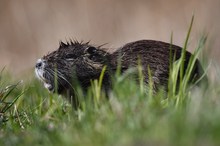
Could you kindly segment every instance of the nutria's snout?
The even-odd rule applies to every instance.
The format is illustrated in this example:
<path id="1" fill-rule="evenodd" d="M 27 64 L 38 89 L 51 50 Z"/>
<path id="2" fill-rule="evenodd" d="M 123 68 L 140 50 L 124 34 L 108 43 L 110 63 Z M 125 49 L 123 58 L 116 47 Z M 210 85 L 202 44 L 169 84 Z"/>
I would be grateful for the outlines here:
<path id="1" fill-rule="evenodd" d="M 54 92 L 54 86 L 47 77 L 47 71 L 46 73 L 45 68 L 46 62 L 42 59 L 38 59 L 35 65 L 35 73 L 38 79 L 39 79 L 44 83 L 44 87 L 48 89 L 50 92 Z"/>
<path id="2" fill-rule="evenodd" d="M 38 59 L 35 65 L 35 73 L 37 77 L 41 80 L 45 79 L 44 78 L 43 76 L 44 72 L 44 68 L 45 64 L 42 59 Z"/>

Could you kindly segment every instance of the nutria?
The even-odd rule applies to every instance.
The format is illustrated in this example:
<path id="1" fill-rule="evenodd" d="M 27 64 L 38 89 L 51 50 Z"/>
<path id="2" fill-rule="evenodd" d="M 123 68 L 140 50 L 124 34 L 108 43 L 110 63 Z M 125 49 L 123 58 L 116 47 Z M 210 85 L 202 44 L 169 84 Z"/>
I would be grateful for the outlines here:
<path id="1" fill-rule="evenodd" d="M 137 67 L 138 61 L 141 62 L 144 78 L 145 76 L 144 82 L 148 84 L 148 79 L 149 73 L 148 69 L 150 68 L 151 75 L 155 90 L 160 86 L 164 86 L 167 91 L 167 87 L 169 75 L 170 59 L 172 57 L 174 62 L 181 57 L 182 48 L 178 46 L 163 42 L 159 41 L 149 40 L 141 40 L 129 43 L 128 43 L 119 48 L 115 52 L 111 53 L 106 51 L 100 46 L 92 46 L 89 42 L 85 43 L 76 41 L 71 41 L 66 43 L 60 42 L 59 48 L 55 51 L 44 56 L 38 60 L 36 64 L 35 71 L 37 76 L 44 84 L 45 88 L 52 92 L 55 92 L 55 83 L 57 83 L 56 87 L 58 94 L 66 94 L 68 91 L 69 97 L 74 95 L 74 81 L 78 81 L 78 82 L 82 87 L 85 91 L 90 85 L 92 80 L 99 79 L 102 70 L 104 66 L 107 66 L 104 76 L 103 81 L 103 87 L 108 90 L 111 86 L 111 75 L 114 74 L 117 69 L 118 64 L 120 61 L 121 69 L 122 73 L 132 67 Z M 192 75 L 192 79 L 196 79 L 200 78 L 203 72 L 200 64 L 197 59 L 195 65 Z M 184 70 L 186 70 L 190 57 L 192 56 L 190 52 L 186 51 L 185 56 Z M 55 82 L 56 76 L 57 78 L 57 82 Z"/>

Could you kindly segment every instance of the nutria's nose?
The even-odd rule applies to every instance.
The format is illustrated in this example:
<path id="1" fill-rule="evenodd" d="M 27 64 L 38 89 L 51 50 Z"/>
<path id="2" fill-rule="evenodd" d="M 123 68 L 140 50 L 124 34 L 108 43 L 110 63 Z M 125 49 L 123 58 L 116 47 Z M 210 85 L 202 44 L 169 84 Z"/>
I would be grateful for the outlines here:
<path id="1" fill-rule="evenodd" d="M 35 67 L 39 69 L 40 68 L 43 66 L 43 63 L 41 59 L 39 59 L 36 64 Z"/>
<path id="2" fill-rule="evenodd" d="M 42 66 L 42 62 L 40 62 L 36 63 L 36 66 L 34 67 L 39 68 Z"/>

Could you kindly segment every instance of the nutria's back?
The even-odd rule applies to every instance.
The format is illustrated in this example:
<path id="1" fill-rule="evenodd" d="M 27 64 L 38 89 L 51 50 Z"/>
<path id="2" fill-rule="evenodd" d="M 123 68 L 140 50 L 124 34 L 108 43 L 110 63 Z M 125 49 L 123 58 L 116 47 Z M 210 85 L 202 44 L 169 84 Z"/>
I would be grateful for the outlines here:
<path id="1" fill-rule="evenodd" d="M 180 59 L 182 52 L 182 48 L 178 46 L 163 42 L 159 41 L 149 40 L 139 40 L 141 41 L 132 42 L 124 45 L 111 55 L 111 63 L 113 67 L 117 67 L 117 60 L 113 58 L 118 58 L 120 57 L 122 69 L 126 70 L 131 67 L 134 67 L 138 65 L 138 60 L 140 60 L 143 69 L 143 73 L 145 77 L 145 81 L 147 84 L 148 80 L 148 68 L 151 68 L 150 69 L 155 87 L 161 86 L 161 85 L 166 87 L 168 82 L 169 75 L 170 59 L 176 60 Z M 203 70 L 198 60 L 197 59 L 191 78 L 198 79 L 203 74 Z M 191 54 L 190 52 L 186 51 L 185 57 L 184 70 L 184 72 L 187 68 Z M 169 55 L 172 54 L 172 56 Z"/>
<path id="2" fill-rule="evenodd" d="M 167 85 L 169 76 L 170 58 L 175 58 L 174 61 L 180 58 L 182 50 L 180 47 L 166 43 L 158 41 L 148 40 L 141 40 L 126 44 L 111 54 L 105 51 L 101 47 L 93 46 L 88 43 L 70 42 L 66 44 L 61 41 L 59 48 L 55 51 L 39 59 L 36 65 L 35 72 L 39 79 L 43 81 L 45 87 L 51 91 L 55 92 L 55 80 L 57 74 L 57 89 L 58 93 L 63 94 L 67 92 L 71 95 L 70 96 L 74 94 L 74 86 L 75 82 L 79 83 L 85 91 L 90 86 L 91 80 L 98 79 L 102 70 L 104 66 L 108 66 L 104 76 L 103 83 L 104 88 L 108 90 L 111 86 L 111 75 L 116 71 L 119 61 L 121 64 L 121 69 L 123 73 L 128 69 L 132 67 L 136 67 L 140 61 L 143 69 L 143 74 L 145 78 L 145 83 L 148 83 L 148 73 L 149 73 L 148 69 L 150 69 L 155 89 L 156 87 L 162 86 L 166 87 Z M 192 77 L 200 78 L 202 70 L 200 63 L 197 59 L 195 67 L 192 73 Z M 186 69 L 192 53 L 186 52 L 184 67 Z"/>

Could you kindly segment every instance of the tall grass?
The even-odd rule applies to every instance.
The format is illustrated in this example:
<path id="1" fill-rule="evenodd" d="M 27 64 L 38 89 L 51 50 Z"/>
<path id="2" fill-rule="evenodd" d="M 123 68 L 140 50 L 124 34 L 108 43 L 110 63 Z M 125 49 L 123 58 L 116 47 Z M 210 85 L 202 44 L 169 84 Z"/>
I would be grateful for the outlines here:
<path id="1" fill-rule="evenodd" d="M 191 59 L 186 74 L 182 76 L 181 80 L 177 83 L 177 75 L 181 70 L 184 58 L 184 52 L 180 59 L 172 65 L 170 72 L 169 87 L 169 91 L 166 98 L 162 89 L 157 93 L 153 92 L 151 80 L 148 85 L 144 85 L 141 65 L 138 70 L 139 84 L 131 78 L 129 71 L 121 75 L 119 70 L 113 82 L 113 88 L 110 92 L 107 100 L 102 90 L 102 80 L 105 69 L 105 67 L 99 80 L 93 82 L 90 90 L 86 95 L 82 93 L 79 86 L 78 92 L 82 109 L 72 111 L 72 108 L 60 95 L 48 93 L 38 81 L 34 77 L 25 81 L 22 85 L 16 84 L 12 86 L 5 92 L 6 87 L 2 85 L 3 81 L 0 79 L 0 85 L 1 113 L 7 117 L 7 121 L 0 121 L 1 125 L 0 134 L 0 145 L 20 145 L 24 146 L 35 145 L 79 145 L 104 146 L 102 145 L 116 146 L 157 145 L 162 146 L 171 145 L 178 146 L 185 145 L 189 146 L 202 145 L 220 145 L 220 110 L 218 94 L 219 94 L 218 81 L 214 86 L 210 83 L 204 92 L 204 88 L 189 88 L 189 76 L 196 59 L 199 53 L 204 46 L 205 40 L 203 37 L 199 42 L 193 57 Z M 192 25 L 192 22 L 185 42 L 183 51 L 186 51 Z M 0 74 L 5 81 L 4 84 L 11 84 L 11 78 L 6 75 Z M 179 90 L 175 90 L 178 83 L 180 84 Z M 149 76 L 152 75 L 149 68 Z"/>

